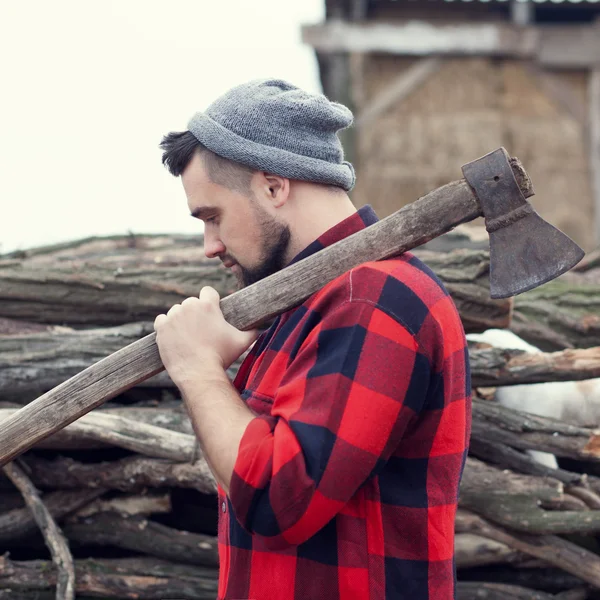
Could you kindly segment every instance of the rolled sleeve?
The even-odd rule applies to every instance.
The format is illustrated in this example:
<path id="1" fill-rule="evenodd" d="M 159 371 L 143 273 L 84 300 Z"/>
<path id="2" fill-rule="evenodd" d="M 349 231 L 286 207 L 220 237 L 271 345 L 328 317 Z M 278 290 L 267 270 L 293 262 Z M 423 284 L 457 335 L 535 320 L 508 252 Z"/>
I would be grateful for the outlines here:
<path id="1" fill-rule="evenodd" d="M 336 515 L 364 483 L 378 472 L 397 446 L 410 423 L 417 418 L 426 396 L 430 373 L 429 360 L 419 349 L 415 338 L 404 326 L 371 303 L 359 300 L 345 302 L 321 320 L 304 339 L 298 351 L 291 360 L 275 396 L 271 415 L 257 417 L 249 423 L 241 440 L 230 488 L 230 500 L 237 520 L 250 533 L 268 538 L 278 547 L 298 545 L 312 537 Z"/>

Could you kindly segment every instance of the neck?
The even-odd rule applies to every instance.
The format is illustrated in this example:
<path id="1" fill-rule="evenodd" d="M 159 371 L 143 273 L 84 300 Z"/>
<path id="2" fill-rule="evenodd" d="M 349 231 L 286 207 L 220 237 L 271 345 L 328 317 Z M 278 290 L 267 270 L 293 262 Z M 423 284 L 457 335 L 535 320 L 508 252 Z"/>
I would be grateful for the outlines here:
<path id="1" fill-rule="evenodd" d="M 296 182 L 294 192 L 286 205 L 287 209 L 287 219 L 291 232 L 291 239 L 286 258 L 286 265 L 300 252 L 327 231 L 339 223 L 357 212 L 357 210 L 346 193 L 342 191 L 335 193 L 328 190 L 323 186 Z"/>

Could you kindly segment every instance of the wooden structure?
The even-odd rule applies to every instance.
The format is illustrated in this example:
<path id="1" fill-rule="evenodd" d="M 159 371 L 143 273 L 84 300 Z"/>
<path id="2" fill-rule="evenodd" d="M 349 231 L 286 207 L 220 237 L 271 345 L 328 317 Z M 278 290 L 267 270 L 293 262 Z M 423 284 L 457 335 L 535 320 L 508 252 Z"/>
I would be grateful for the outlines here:
<path id="1" fill-rule="evenodd" d="M 317 53 L 324 92 L 331 98 L 351 106 L 357 118 L 355 127 L 344 133 L 344 145 L 359 174 L 352 199 L 359 206 L 369 202 L 382 217 L 461 174 L 458 166 L 501 145 L 526 162 L 537 189 L 532 203 L 544 217 L 570 235 L 588 251 L 600 243 L 600 3 L 594 1 L 558 2 L 503 0 L 474 1 L 422 0 L 326 0 L 326 22 L 303 27 L 303 38 Z"/>

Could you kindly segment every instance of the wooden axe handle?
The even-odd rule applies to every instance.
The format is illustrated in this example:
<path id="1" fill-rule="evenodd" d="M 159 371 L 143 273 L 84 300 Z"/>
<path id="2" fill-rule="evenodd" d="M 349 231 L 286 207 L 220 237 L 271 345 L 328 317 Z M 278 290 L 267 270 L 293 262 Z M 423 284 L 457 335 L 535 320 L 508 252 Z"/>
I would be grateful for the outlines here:
<path id="1" fill-rule="evenodd" d="M 348 237 L 325 249 L 221 300 L 221 308 L 227 321 L 239 329 L 250 329 L 274 316 L 300 304 L 330 281 L 364 262 L 379 260 L 400 254 L 447 232 L 458 225 L 482 216 L 479 202 L 464 178 L 439 188 L 377 223 Z M 0 428 L 0 465 L 5 464 L 40 441 L 113 397 L 163 370 L 154 332 L 105 358 L 41 396 L 2 421 Z M 511 165 L 523 194 L 527 197 L 533 194 L 531 182 L 517 159 L 511 159 Z"/>

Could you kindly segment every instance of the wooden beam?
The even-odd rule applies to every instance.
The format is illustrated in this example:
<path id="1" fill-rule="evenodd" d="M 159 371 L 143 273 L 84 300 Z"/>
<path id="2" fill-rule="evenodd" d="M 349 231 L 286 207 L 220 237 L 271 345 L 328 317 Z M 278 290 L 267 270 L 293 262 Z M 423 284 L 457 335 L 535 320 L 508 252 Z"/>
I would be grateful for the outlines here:
<path id="1" fill-rule="evenodd" d="M 390 23 L 352 23 L 342 20 L 332 20 L 318 25 L 303 26 L 302 31 L 302 40 L 321 53 L 342 52 L 377 52 L 408 56 L 492 56 L 536 59 L 548 67 L 588 68 L 600 60 L 600 36 L 596 25 L 574 26 L 519 26 L 508 23 L 474 23 L 436 24 L 424 21 L 417 21 Z"/>
<path id="2" fill-rule="evenodd" d="M 588 109 L 571 87 L 567 86 L 564 81 L 560 79 L 558 75 L 542 68 L 537 63 L 531 63 L 527 68 L 529 73 L 536 79 L 539 86 L 556 104 L 567 112 L 573 119 L 577 121 L 584 132 L 588 126 Z"/>
<path id="3" fill-rule="evenodd" d="M 442 59 L 435 57 L 430 57 L 419 61 L 406 70 L 402 72 L 378 95 L 374 99 L 358 116 L 356 122 L 356 127 L 359 129 L 367 125 L 384 113 L 395 104 L 400 103 L 427 80 L 430 76 L 438 71 L 442 64 Z"/>
<path id="4" fill-rule="evenodd" d="M 535 28 L 514 27 L 508 24 L 485 23 L 435 24 L 423 21 L 416 21 L 393 23 L 352 23 L 341 20 L 332 20 L 321 24 L 302 27 L 302 37 L 304 42 L 312 46 L 319 52 L 379 52 L 404 55 L 421 56 L 433 54 L 446 55 L 450 54 L 465 55 L 507 55 L 530 56 L 536 48 L 539 35 Z"/>
<path id="5" fill-rule="evenodd" d="M 588 94 L 589 112 L 589 141 L 590 169 L 592 180 L 592 186 L 594 203 L 595 221 L 595 238 L 596 244 L 600 246 L 600 63 L 590 71 L 589 78 L 589 90 Z"/>

